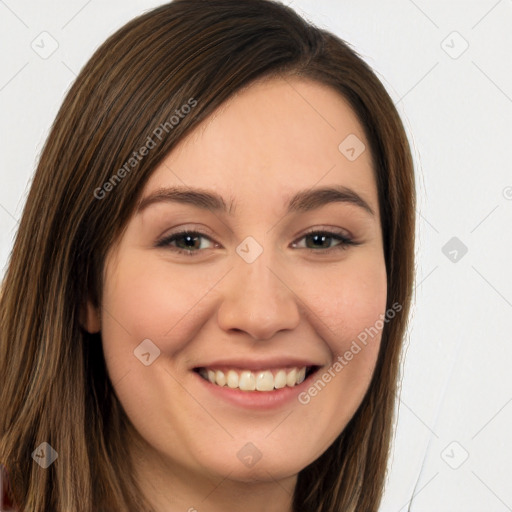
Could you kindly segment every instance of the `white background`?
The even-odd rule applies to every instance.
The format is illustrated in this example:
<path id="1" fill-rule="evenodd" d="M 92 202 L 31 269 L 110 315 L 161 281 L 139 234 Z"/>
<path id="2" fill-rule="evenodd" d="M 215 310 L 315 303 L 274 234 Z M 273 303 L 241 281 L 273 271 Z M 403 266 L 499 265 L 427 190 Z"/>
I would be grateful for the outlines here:
<path id="1" fill-rule="evenodd" d="M 382 512 L 493 512 L 512 511 L 512 376 L 509 370 L 512 354 L 510 327 L 512 316 L 512 148 L 512 0 L 449 1 L 404 0 L 378 1 L 295 0 L 287 3 L 308 19 L 346 39 L 374 69 L 395 102 L 408 131 L 415 158 L 419 199 L 416 297 L 406 353 L 395 442 Z M 67 89 L 97 46 L 129 19 L 163 2 L 126 0 L 76 0 L 66 1 L 0 0 L 0 128 L 0 277 L 3 276 L 33 172 L 43 144 Z M 46 60 L 40 57 L 30 45 L 52 47 L 47 31 L 59 46 Z M 457 237 L 456 245 L 442 249 L 452 237 Z M 461 242 L 468 248 L 463 255 Z"/>

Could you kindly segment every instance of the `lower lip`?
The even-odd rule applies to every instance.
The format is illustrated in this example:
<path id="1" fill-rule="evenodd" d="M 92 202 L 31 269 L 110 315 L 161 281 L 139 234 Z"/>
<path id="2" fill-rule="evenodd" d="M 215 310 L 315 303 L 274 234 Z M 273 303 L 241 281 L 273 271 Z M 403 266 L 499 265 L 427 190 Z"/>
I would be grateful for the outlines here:
<path id="1" fill-rule="evenodd" d="M 308 387 L 310 383 L 310 379 L 316 372 L 312 373 L 301 383 L 292 387 L 286 386 L 283 388 L 272 391 L 243 391 L 239 389 L 233 389 L 227 386 L 219 386 L 208 381 L 201 377 L 197 372 L 193 372 L 200 383 L 203 386 L 216 397 L 226 401 L 238 407 L 255 410 L 261 410 L 276 409 L 284 406 L 290 403 L 294 400 L 298 401 L 298 395 Z"/>

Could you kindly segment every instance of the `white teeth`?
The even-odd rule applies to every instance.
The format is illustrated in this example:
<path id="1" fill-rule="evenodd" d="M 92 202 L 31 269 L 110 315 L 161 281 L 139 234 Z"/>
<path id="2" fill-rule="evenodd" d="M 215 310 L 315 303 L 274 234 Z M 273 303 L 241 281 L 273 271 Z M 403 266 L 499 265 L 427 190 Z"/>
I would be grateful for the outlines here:
<path id="1" fill-rule="evenodd" d="M 292 387 L 296 384 L 297 380 L 297 373 L 296 369 L 292 369 L 287 375 L 286 382 L 287 386 Z"/>
<path id="2" fill-rule="evenodd" d="M 284 370 L 279 370 L 274 378 L 274 387 L 277 389 L 285 388 L 287 380 L 286 373 Z"/>
<path id="3" fill-rule="evenodd" d="M 243 371 L 240 376 L 239 381 L 239 387 L 241 390 L 248 391 L 252 391 L 256 389 L 256 379 L 254 375 L 251 371 Z"/>
<path id="4" fill-rule="evenodd" d="M 217 371 L 215 374 L 216 378 L 216 381 L 213 382 L 216 382 L 219 386 L 223 386 L 226 385 L 227 381 L 225 374 L 221 371 Z"/>
<path id="5" fill-rule="evenodd" d="M 229 370 L 227 376 L 227 385 L 231 388 L 238 388 L 239 382 L 239 378 L 238 374 L 234 371 L 233 370 Z"/>
<path id="6" fill-rule="evenodd" d="M 214 370 L 202 368 L 199 372 L 201 376 L 210 382 L 219 386 L 227 386 L 233 389 L 239 389 L 243 391 L 257 391 L 267 392 L 286 387 L 293 387 L 303 382 L 306 376 L 306 366 L 299 369 L 293 368 L 290 370 L 280 369 L 274 375 L 272 371 L 268 370 L 252 372 L 248 370 L 244 370 L 240 372 L 234 370 L 230 370 L 225 373 L 220 370 Z"/>
<path id="7" fill-rule="evenodd" d="M 274 388 L 274 377 L 270 371 L 265 371 L 257 373 L 256 386 L 257 391 L 272 391 Z"/>

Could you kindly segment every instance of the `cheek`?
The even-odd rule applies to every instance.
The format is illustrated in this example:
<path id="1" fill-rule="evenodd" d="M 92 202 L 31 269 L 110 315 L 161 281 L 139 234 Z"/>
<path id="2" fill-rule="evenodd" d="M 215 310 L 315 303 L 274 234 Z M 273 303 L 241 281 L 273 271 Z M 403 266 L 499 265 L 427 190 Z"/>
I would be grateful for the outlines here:
<path id="1" fill-rule="evenodd" d="M 212 313 L 208 306 L 208 291 L 214 287 L 220 276 L 208 269 L 182 271 L 170 270 L 171 264 L 163 260 L 144 261 L 136 251 L 126 251 L 116 263 L 105 281 L 102 320 L 102 335 L 104 356 L 110 377 L 114 385 L 120 381 L 121 387 L 116 389 L 119 397 L 124 399 L 123 405 L 128 410 L 134 401 L 150 396 L 153 389 L 166 389 L 170 386 L 168 373 L 160 371 L 165 367 L 172 372 L 179 370 L 183 364 L 183 358 L 179 356 L 193 338 L 199 334 L 205 322 Z M 159 356 L 147 367 L 135 355 L 146 353 L 147 342 L 140 344 L 149 339 L 156 346 L 155 353 Z"/>
<path id="2" fill-rule="evenodd" d="M 113 382 L 117 381 L 130 370 L 132 378 L 134 373 L 141 372 L 141 362 L 135 358 L 134 350 L 145 340 L 149 339 L 161 350 L 159 339 L 160 333 L 172 328 L 173 312 L 169 309 L 172 302 L 165 300 L 164 293 L 167 288 L 166 283 L 162 282 L 161 275 L 137 263 L 137 258 L 124 257 L 109 267 L 105 281 L 102 317 L 102 336 L 104 353 L 110 376 Z"/>
<path id="3" fill-rule="evenodd" d="M 380 314 L 384 314 L 386 306 L 387 292 L 387 281 L 385 263 L 378 258 L 370 257 L 345 262 L 336 269 L 332 268 L 324 271 L 310 274 L 307 280 L 303 282 L 303 295 L 308 298 L 309 305 L 323 322 L 327 329 L 327 339 L 331 340 L 337 348 L 343 348 L 347 340 L 357 337 L 364 329 L 374 325 Z"/>
<path id="4" fill-rule="evenodd" d="M 183 272 L 169 272 L 169 264 L 161 261 L 141 264 L 138 258 L 126 255 L 118 264 L 114 275 L 106 282 L 104 303 L 105 307 L 103 333 L 105 338 L 114 342 L 121 339 L 139 343 L 146 338 L 158 341 L 159 346 L 165 338 L 165 346 L 158 347 L 170 355 L 180 348 L 178 345 L 183 333 L 184 326 L 197 325 L 193 320 L 201 310 L 200 298 L 205 295 L 210 286 L 208 277 L 198 273 L 194 278 L 190 280 L 190 273 L 185 276 Z"/>
<path id="5" fill-rule="evenodd" d="M 345 377 L 335 379 L 343 389 L 350 388 L 356 394 L 355 398 L 363 394 L 371 379 L 379 351 L 387 298 L 387 280 L 384 260 L 372 257 L 359 259 L 353 262 L 347 262 L 336 271 L 329 270 L 322 274 L 311 275 L 305 286 L 316 291 L 309 294 L 308 306 L 314 313 L 311 320 L 331 351 L 333 362 L 338 361 L 344 368 L 337 367 L 334 373 Z M 308 298 L 305 287 L 302 295 Z"/>
<path id="6" fill-rule="evenodd" d="M 169 263 L 162 261 L 143 262 L 136 251 L 131 252 L 127 250 L 111 269 L 105 282 L 102 318 L 102 335 L 104 355 L 109 375 L 118 397 L 131 420 L 151 438 L 158 437 L 152 429 L 163 421 L 180 423 L 174 414 L 175 410 L 163 405 L 177 402 L 172 397 L 184 396 L 182 390 L 166 370 L 172 374 L 175 357 L 186 344 L 194 330 L 202 328 L 199 319 L 202 307 L 199 300 L 213 284 L 199 276 L 192 281 L 184 272 L 169 272 Z M 143 341 L 150 352 L 150 363 L 147 367 L 137 356 L 143 353 L 138 348 Z M 151 340 L 158 350 L 147 344 L 146 340 Z M 175 409 L 183 411 L 184 407 Z"/>

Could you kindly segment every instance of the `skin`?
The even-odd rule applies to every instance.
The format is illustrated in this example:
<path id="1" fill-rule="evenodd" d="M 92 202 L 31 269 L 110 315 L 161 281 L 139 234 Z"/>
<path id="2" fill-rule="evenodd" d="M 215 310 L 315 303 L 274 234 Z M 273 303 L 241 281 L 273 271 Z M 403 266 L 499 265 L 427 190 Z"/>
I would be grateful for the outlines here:
<path id="1" fill-rule="evenodd" d="M 214 397 L 191 370 L 197 364 L 223 357 L 301 356 L 321 363 L 320 375 L 348 350 L 358 335 L 385 314 L 387 283 L 376 186 L 369 146 L 357 117 L 340 94 L 322 84 L 298 78 L 272 79 L 255 83 L 226 102 L 216 113 L 179 143 L 154 172 L 142 192 L 143 199 L 160 187 L 184 185 L 209 189 L 236 203 L 229 215 L 174 202 L 157 202 L 132 217 L 120 240 L 108 253 L 104 273 L 104 293 L 100 312 L 88 304 L 85 324 L 90 332 L 101 330 L 107 368 L 118 398 L 136 430 L 139 444 L 130 443 L 129 452 L 136 459 L 137 478 L 156 512 L 199 510 L 290 511 L 297 474 L 325 451 L 340 434 L 361 403 L 375 367 L 380 341 L 380 332 L 306 406 L 295 400 L 275 410 L 247 411 Z M 373 210 L 374 216 L 354 204 L 333 201 L 309 212 L 285 214 L 285 204 L 296 191 L 330 185 L 343 185 L 357 192 Z M 182 239 L 167 247 L 154 247 L 158 240 L 183 228 L 207 233 L 197 240 L 195 257 L 179 254 L 172 249 L 191 247 Z M 313 228 L 335 230 L 351 235 L 360 245 L 324 252 L 340 243 L 335 239 L 315 243 L 303 234 Z M 355 134 L 368 148 L 354 161 L 349 161 L 337 147 L 350 134 Z M 144 366 L 133 354 L 143 339 L 150 339 L 162 353 L 150 366 Z M 253 263 L 248 263 L 235 252 L 238 245 L 250 235 L 264 250 Z M 251 468 L 242 464 L 236 453 L 249 441 L 258 448 L 262 458 Z"/>

